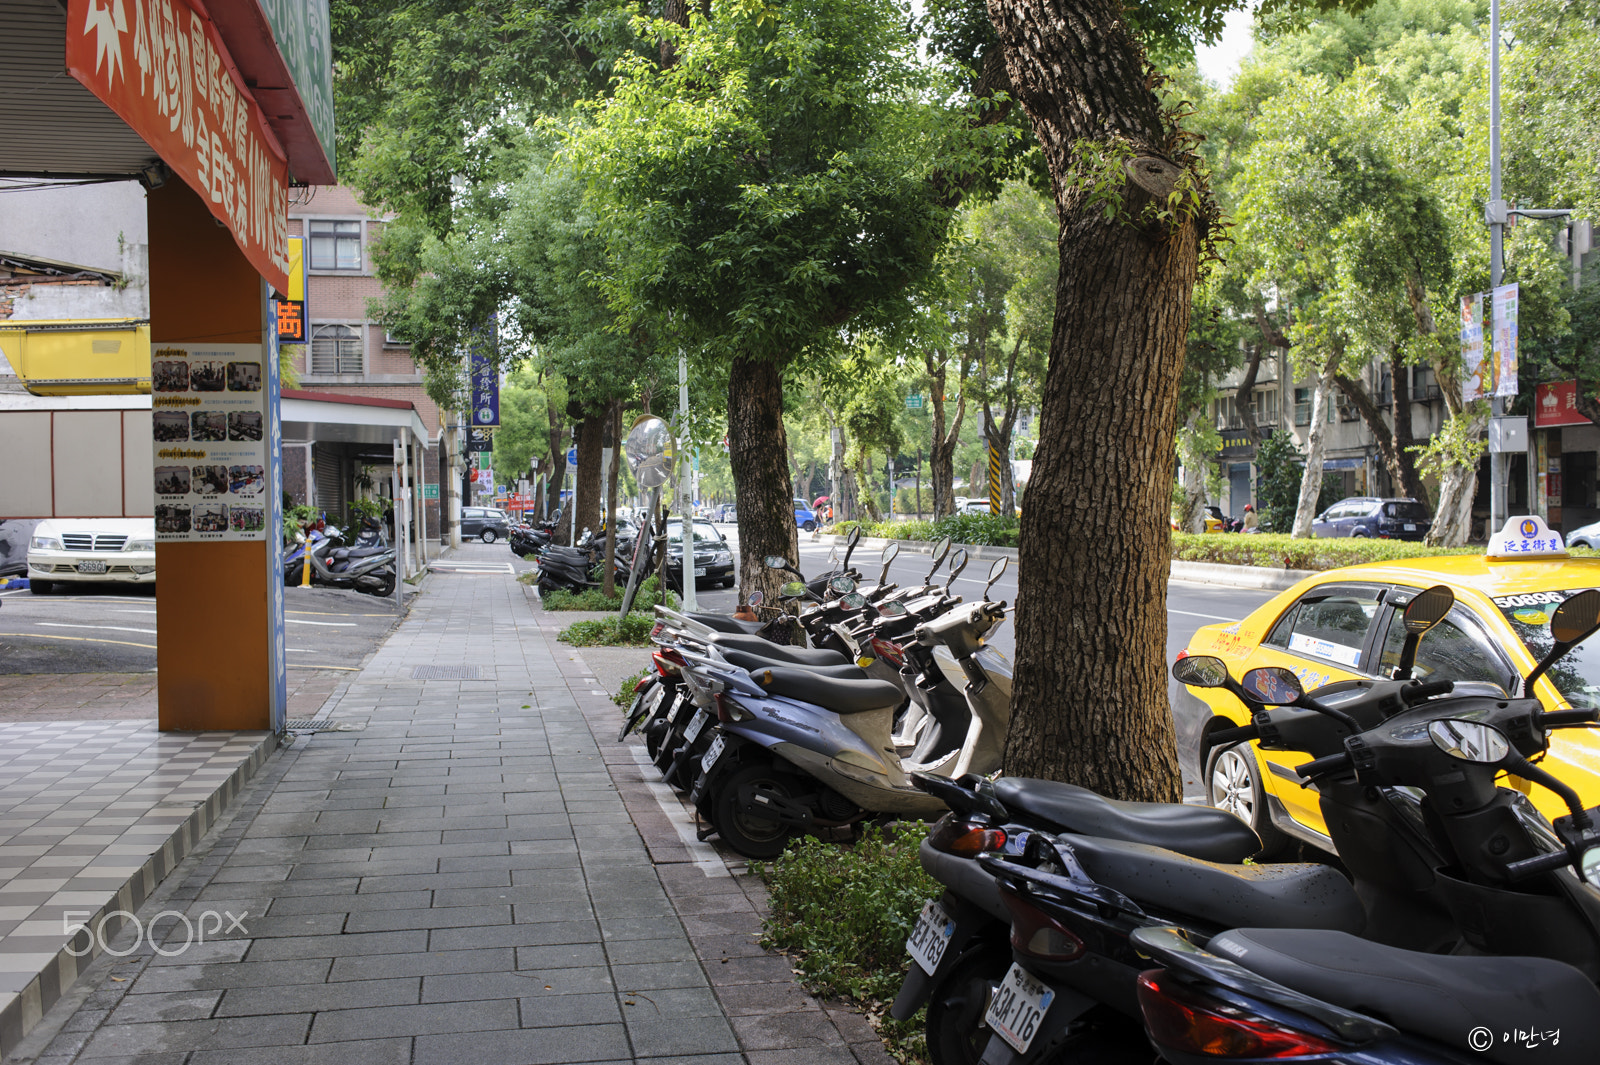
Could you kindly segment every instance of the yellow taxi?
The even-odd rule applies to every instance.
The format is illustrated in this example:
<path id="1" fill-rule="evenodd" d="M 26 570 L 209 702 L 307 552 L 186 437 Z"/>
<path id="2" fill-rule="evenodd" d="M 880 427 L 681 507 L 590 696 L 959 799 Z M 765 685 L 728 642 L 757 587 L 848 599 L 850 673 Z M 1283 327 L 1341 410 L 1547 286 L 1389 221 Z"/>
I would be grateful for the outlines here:
<path id="1" fill-rule="evenodd" d="M 1556 605 L 1575 592 L 1600 586 L 1600 558 L 1570 558 L 1560 538 L 1537 517 L 1513 517 L 1483 555 L 1457 555 L 1357 565 L 1318 574 L 1285 591 L 1239 622 L 1199 628 L 1184 653 L 1219 656 L 1235 679 L 1258 666 L 1282 666 L 1297 674 L 1306 692 L 1342 679 L 1390 677 L 1403 644 L 1402 609 L 1418 591 L 1441 584 L 1453 590 L 1456 602 L 1448 617 L 1422 639 L 1412 675 L 1418 679 L 1472 682 L 1519 694 L 1520 680 L 1554 644 L 1547 625 Z M 1331 850 L 1314 787 L 1303 787 L 1293 768 L 1310 759 L 1303 753 L 1264 751 L 1252 742 L 1213 751 L 1200 768 L 1208 802 L 1253 824 L 1271 853 L 1292 837 Z M 1536 683 L 1534 693 L 1547 709 L 1600 707 L 1600 638 L 1599 634 L 1572 651 Z M 1543 767 L 1577 789 L 1586 806 L 1600 801 L 1600 736 L 1580 729 L 1554 732 Z M 1188 688 L 1201 705 L 1174 709 L 1183 754 L 1196 764 L 1203 736 L 1210 730 L 1246 723 L 1250 717 L 1240 701 L 1223 689 Z M 1515 781 L 1548 817 L 1564 814 L 1567 808 L 1549 791 Z"/>

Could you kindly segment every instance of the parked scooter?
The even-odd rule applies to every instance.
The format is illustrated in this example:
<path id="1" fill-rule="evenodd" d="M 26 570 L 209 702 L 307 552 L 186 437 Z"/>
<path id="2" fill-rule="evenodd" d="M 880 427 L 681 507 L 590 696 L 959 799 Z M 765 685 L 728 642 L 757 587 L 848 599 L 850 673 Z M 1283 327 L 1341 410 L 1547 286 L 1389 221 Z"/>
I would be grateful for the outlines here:
<path id="1" fill-rule="evenodd" d="M 942 801 L 910 783 L 908 773 L 918 771 L 951 777 L 997 770 L 1010 720 L 1009 686 L 989 676 L 974 656 L 982 638 L 1005 618 L 1005 604 L 985 601 L 964 606 L 917 627 L 917 639 L 928 646 L 943 645 L 954 654 L 965 675 L 970 718 L 964 731 L 950 730 L 922 763 L 903 760 L 893 745 L 891 732 L 895 710 L 904 699 L 902 688 L 884 681 L 837 679 L 781 665 L 750 671 L 704 656 L 685 653 L 684 682 L 716 706 L 719 725 L 701 760 L 701 773 L 690 797 L 723 840 L 746 857 L 765 858 L 778 854 L 794 831 L 849 826 L 874 815 L 929 816 L 943 809 Z"/>
<path id="2" fill-rule="evenodd" d="M 296 583 L 301 578 L 301 566 L 310 563 L 313 583 L 353 589 L 382 597 L 393 594 L 396 582 L 395 551 L 389 546 L 339 546 L 340 533 L 330 525 L 325 532 L 313 530 L 297 535 L 295 549 L 285 556 L 286 579 L 292 569 Z"/>
<path id="3" fill-rule="evenodd" d="M 961 960 L 935 989 L 929 1011 L 929 1043 L 935 1061 L 1020 1065 L 1125 1042 L 1139 1013 L 1140 931 L 1173 926 L 1192 943 L 1232 943 L 1222 932 L 1249 926 L 1236 942 L 1328 944 L 1330 951 L 1367 961 L 1343 974 L 1352 996 L 1380 1011 L 1397 1008 L 1394 987 L 1425 981 L 1425 962 L 1407 980 L 1384 986 L 1370 977 L 1389 963 L 1447 953 L 1534 954 L 1600 976 L 1600 893 L 1560 867 L 1600 869 L 1600 833 L 1572 790 L 1526 760 L 1546 750 L 1549 730 L 1592 723 L 1595 710 L 1543 711 L 1537 699 L 1452 693 L 1451 682 L 1365 681 L 1328 686 L 1314 699 L 1303 694 L 1293 673 L 1277 667 L 1253 670 L 1233 683 L 1221 659 L 1196 657 L 1175 664 L 1176 679 L 1195 686 L 1236 688 L 1254 704 L 1280 708 L 1254 713 L 1251 724 L 1218 736 L 1218 743 L 1260 739 L 1268 748 L 1304 751 L 1316 757 L 1296 771 L 1319 786 L 1324 815 L 1354 884 L 1324 865 L 1228 866 L 1137 842 L 1082 834 L 1032 835 L 1013 855 L 979 844 L 975 860 L 994 879 L 1010 922 L 1009 942 L 991 934 L 960 946 Z M 1524 692 L 1563 654 L 1600 627 L 1600 591 L 1569 598 L 1549 620 L 1557 645 L 1524 682 Z M 1442 586 L 1418 594 L 1407 607 L 1399 676 L 1407 676 L 1421 637 L 1449 611 L 1454 597 Z M 1521 793 L 1494 786 L 1501 770 L 1551 788 L 1566 799 L 1573 813 L 1550 826 Z M 1176 1048 L 1248 1046 L 1209 1032 Z M 943 929 L 936 912 L 909 941 L 912 952 Z M 1331 1059 L 1418 1062 L 1455 1059 L 1402 1055 Z M 1245 1013 L 1243 1028 L 1264 1016 Z"/>

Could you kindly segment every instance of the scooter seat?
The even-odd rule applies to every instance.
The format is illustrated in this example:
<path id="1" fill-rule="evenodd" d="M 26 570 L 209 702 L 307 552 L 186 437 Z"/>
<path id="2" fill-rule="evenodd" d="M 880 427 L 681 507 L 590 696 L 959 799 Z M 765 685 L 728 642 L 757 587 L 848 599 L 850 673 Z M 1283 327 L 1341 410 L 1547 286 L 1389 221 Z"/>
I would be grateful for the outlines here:
<path id="1" fill-rule="evenodd" d="M 901 690 L 891 682 L 875 680 L 845 680 L 824 676 L 802 667 L 790 666 L 771 666 L 751 671 L 751 676 L 771 694 L 814 704 L 841 715 L 897 708 L 905 697 Z"/>
<path id="2" fill-rule="evenodd" d="M 719 632 L 735 634 L 754 634 L 762 627 L 763 623 L 741 621 L 726 615 L 711 613 L 700 613 L 686 612 L 684 616 Z"/>
<path id="3" fill-rule="evenodd" d="M 346 549 L 336 553 L 336 557 L 343 557 L 354 559 L 369 557 L 385 553 L 388 549 L 380 546 Z"/>
<path id="4" fill-rule="evenodd" d="M 1473 1031 L 1487 1029 L 1490 1044 L 1480 1052 L 1474 1042 L 1472 1059 L 1504 1065 L 1532 1062 L 1591 1062 L 1600 1044 L 1600 991 L 1580 970 L 1564 962 L 1537 957 L 1436 955 L 1383 945 L 1338 932 L 1280 928 L 1248 928 L 1228 931 L 1211 939 L 1208 949 L 1257 974 L 1318 999 L 1380 1018 L 1411 1034 L 1422 1035 L 1459 1050 Z"/>
<path id="5" fill-rule="evenodd" d="M 810 665 L 827 665 L 850 664 L 842 653 L 823 649 L 814 649 L 778 644 L 754 635 L 729 633 L 716 635 L 712 640 L 722 648 L 740 650 L 774 660 Z"/>
<path id="6" fill-rule="evenodd" d="M 1064 833 L 1058 837 L 1073 848 L 1088 874 L 1096 881 L 1124 893 L 1149 909 L 1192 916 L 1225 927 L 1312 928 L 1359 933 L 1366 922 L 1363 908 L 1350 882 L 1331 866 L 1311 863 L 1228 865 L 1204 861 L 1166 849 L 1114 839 Z"/>
<path id="7" fill-rule="evenodd" d="M 1238 863 L 1260 851 L 1262 844 L 1254 829 L 1233 815 L 1216 808 L 1172 803 L 1129 802 L 1109 799 L 1085 788 L 1060 782 L 1029 778 L 1002 777 L 994 783 L 996 797 L 1008 809 L 1018 811 L 1072 833 L 1113 838 L 1173 850 L 1194 858 L 1227 864 Z"/>
<path id="8" fill-rule="evenodd" d="M 721 654 L 731 664 L 755 673 L 755 672 L 775 665 L 804 670 L 834 679 L 855 680 L 864 680 L 869 679 L 867 672 L 857 666 L 843 663 L 835 665 L 816 665 L 788 663 L 778 659 L 765 658 L 759 655 L 734 649 L 724 649 Z"/>

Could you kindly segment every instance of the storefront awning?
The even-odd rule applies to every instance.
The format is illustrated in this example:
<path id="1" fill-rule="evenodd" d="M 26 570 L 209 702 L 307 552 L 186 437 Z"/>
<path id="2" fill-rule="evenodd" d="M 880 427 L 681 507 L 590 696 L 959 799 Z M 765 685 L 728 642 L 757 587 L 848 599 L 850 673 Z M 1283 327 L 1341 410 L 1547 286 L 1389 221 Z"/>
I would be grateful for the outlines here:
<path id="1" fill-rule="evenodd" d="M 151 390 L 151 356 L 150 327 L 147 320 L 100 320 L 24 321 L 10 320 L 0 323 L 0 350 L 29 392 L 39 396 L 148 394 Z"/>

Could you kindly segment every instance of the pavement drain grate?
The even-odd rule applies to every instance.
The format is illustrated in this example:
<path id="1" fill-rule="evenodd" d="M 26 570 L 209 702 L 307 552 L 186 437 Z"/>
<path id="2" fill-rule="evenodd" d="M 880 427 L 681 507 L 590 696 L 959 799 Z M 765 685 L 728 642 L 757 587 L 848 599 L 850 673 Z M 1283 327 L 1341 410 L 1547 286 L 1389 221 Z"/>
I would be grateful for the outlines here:
<path id="1" fill-rule="evenodd" d="M 413 668 L 412 679 L 423 680 L 480 680 L 480 666 L 452 666 L 418 665 Z"/>
<path id="2" fill-rule="evenodd" d="M 355 722 L 342 722 L 329 719 L 288 719 L 285 723 L 285 730 L 299 732 L 348 731 L 357 731 L 364 730 L 366 724 Z"/>

